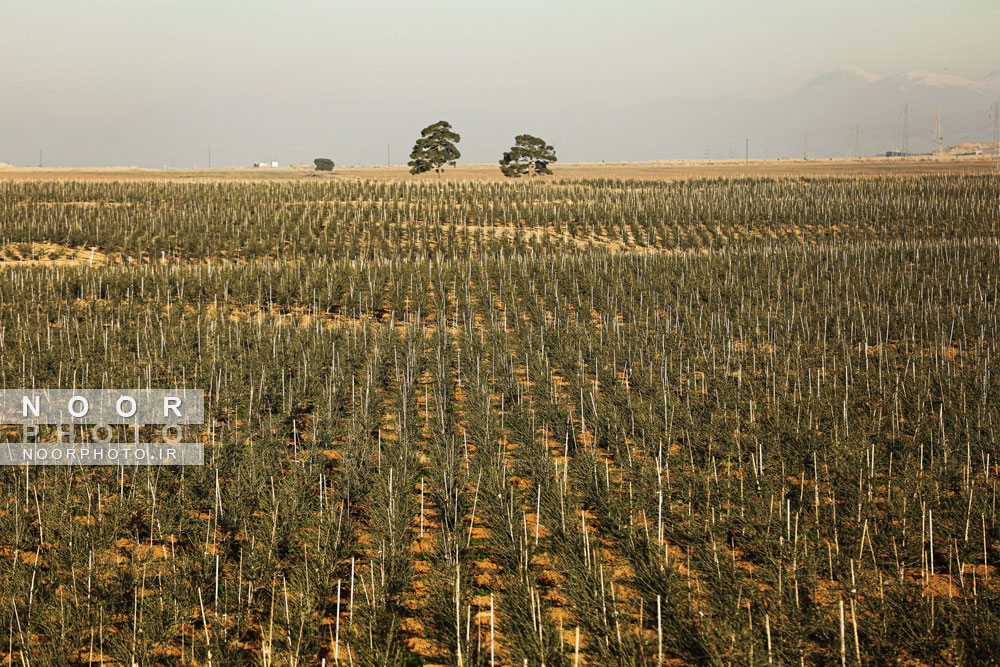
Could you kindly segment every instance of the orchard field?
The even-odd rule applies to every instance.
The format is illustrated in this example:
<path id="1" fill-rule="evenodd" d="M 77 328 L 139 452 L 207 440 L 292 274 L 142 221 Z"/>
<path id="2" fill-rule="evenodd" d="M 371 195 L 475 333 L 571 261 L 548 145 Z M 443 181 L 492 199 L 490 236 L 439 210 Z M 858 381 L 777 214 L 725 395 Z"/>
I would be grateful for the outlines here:
<path id="1" fill-rule="evenodd" d="M 994 373 L 1000 289 L 1000 179 L 995 175 L 939 175 L 901 178 L 740 178 L 665 182 L 588 179 L 535 182 L 0 182 L 0 387 L 190 387 L 206 390 L 205 466 L 0 468 L 0 659 L 4 664 L 545 665 L 999 664 L 1000 651 L 1000 519 L 997 514 L 1000 377 Z"/>

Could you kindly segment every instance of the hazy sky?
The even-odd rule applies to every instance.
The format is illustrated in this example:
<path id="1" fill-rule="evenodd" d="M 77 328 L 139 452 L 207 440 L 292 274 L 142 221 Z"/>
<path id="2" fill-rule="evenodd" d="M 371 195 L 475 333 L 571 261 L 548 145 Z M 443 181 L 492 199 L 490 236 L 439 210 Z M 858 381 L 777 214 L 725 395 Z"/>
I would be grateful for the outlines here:
<path id="1" fill-rule="evenodd" d="M 34 164 L 42 147 L 47 165 L 204 166 L 211 143 L 214 166 L 246 164 L 261 158 L 301 164 L 323 154 L 340 163 L 383 163 L 390 143 L 393 163 L 403 162 L 420 128 L 443 117 L 463 133 L 463 162 L 493 162 L 518 132 L 532 132 L 554 143 L 562 160 L 671 158 L 669 147 L 643 154 L 641 141 L 616 115 L 623 108 L 650 110 L 634 132 L 657 119 L 663 99 L 778 96 L 835 67 L 852 64 L 882 75 L 916 69 L 980 78 L 1000 66 L 1000 3 L 996 0 L 685 0 L 506 0 L 502 2 L 367 0 L 352 3 L 323 0 L 1 0 L 0 11 L 0 162 Z M 622 139 L 622 154 L 593 137 L 610 124 Z"/>

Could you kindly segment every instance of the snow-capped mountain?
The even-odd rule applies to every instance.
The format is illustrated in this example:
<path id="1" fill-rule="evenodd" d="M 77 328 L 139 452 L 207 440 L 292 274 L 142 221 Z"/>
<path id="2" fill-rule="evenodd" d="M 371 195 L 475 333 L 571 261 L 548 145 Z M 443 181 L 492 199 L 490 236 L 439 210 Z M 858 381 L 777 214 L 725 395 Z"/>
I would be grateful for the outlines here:
<path id="1" fill-rule="evenodd" d="M 843 67 L 818 77 L 796 91 L 795 95 L 836 94 L 851 93 L 875 102 L 896 98 L 935 99 L 941 103 L 953 106 L 955 101 L 972 102 L 979 100 L 988 102 L 1000 92 L 1000 70 L 996 70 L 983 79 L 976 81 L 949 74 L 940 74 L 921 71 L 910 71 L 882 77 L 858 68 Z"/>
<path id="2" fill-rule="evenodd" d="M 689 99 L 677 97 L 668 86 L 654 99 L 595 100 L 594 104 L 575 103 L 554 110 L 563 131 L 587 136 L 591 154 L 606 155 L 609 159 L 744 158 L 748 139 L 750 158 L 825 158 L 881 155 L 892 150 L 927 153 L 934 149 L 938 109 L 944 148 L 965 143 L 993 142 L 993 105 L 1000 101 L 1000 68 L 981 78 L 964 78 L 945 72 L 907 71 L 886 76 L 855 67 L 842 67 L 816 77 L 782 95 L 759 99 L 736 97 Z M 628 131 L 607 131 L 620 126 Z"/>
<path id="3" fill-rule="evenodd" d="M 901 150 L 908 135 L 910 152 L 926 152 L 932 149 L 938 109 L 941 114 L 941 133 L 945 146 L 970 141 L 987 141 L 993 138 L 992 104 L 1000 99 L 1000 69 L 981 79 L 973 80 L 945 73 L 909 71 L 883 77 L 856 67 L 842 67 L 817 77 L 783 98 L 763 102 L 764 122 L 756 128 L 764 134 L 773 136 L 783 127 L 796 126 L 811 134 L 812 153 L 816 156 L 871 155 L 895 148 Z M 777 124 L 764 120 L 768 116 L 781 119 Z"/>

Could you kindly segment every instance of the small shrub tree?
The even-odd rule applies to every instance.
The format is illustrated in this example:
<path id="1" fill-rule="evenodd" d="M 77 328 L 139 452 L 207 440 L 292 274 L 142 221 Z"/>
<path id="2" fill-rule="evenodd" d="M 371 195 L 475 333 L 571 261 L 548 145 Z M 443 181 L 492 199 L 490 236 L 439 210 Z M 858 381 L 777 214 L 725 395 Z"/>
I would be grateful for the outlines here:
<path id="1" fill-rule="evenodd" d="M 318 171 L 332 171 L 335 165 L 331 159 L 327 158 L 315 158 L 314 161 L 315 169 Z"/>

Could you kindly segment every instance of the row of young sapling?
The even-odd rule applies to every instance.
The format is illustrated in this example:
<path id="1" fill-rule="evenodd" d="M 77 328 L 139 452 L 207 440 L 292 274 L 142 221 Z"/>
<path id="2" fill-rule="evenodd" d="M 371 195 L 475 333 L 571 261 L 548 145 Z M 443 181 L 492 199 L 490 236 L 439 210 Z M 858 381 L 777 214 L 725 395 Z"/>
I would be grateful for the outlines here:
<path id="1" fill-rule="evenodd" d="M 63 662 L 105 656 L 132 661 L 399 664 L 418 659 L 453 664 L 658 664 L 672 661 L 738 663 L 985 660 L 995 654 L 997 579 L 995 352 L 998 244 L 971 237 L 957 240 L 775 247 L 697 255 L 522 253 L 403 261 L 399 258 L 179 266 L 114 265 L 89 271 L 34 269 L 0 273 L 0 337 L 2 386 L 202 386 L 207 397 L 206 466 L 182 469 L 9 469 L 0 471 L 5 558 L 0 569 L 11 602 L 0 614 L 13 660 Z"/>
<path id="2" fill-rule="evenodd" d="M 581 245 L 650 250 L 688 250 L 782 243 L 824 244 L 895 238 L 916 239 L 990 238 L 996 234 L 998 181 L 994 176 L 936 176 L 905 179 L 740 179 L 663 182 L 594 181 L 498 184 L 481 182 L 409 183 L 346 181 L 315 183 L 279 183 L 7 182 L 0 184 L 0 214 L 5 222 L 0 245 L 22 244 L 29 259 L 40 251 L 31 244 L 52 243 L 75 249 L 95 249 L 120 262 L 295 260 L 318 257 L 393 258 L 462 257 L 472 253 L 513 255 L 528 248 L 540 253 L 578 249 Z"/>

